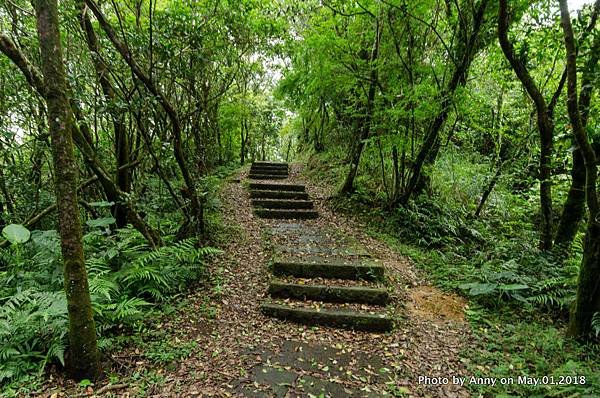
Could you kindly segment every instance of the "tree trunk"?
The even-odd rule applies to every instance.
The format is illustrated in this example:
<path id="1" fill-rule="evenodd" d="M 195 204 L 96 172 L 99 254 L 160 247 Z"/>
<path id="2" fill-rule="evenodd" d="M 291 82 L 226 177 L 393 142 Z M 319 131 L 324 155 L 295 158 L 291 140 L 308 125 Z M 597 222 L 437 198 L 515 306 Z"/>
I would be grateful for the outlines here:
<path id="1" fill-rule="evenodd" d="M 420 187 L 425 186 L 421 182 L 424 167 L 427 163 L 431 164 L 435 161 L 439 148 L 439 135 L 448 117 L 453 101 L 452 97 L 457 88 L 465 85 L 470 67 L 476 52 L 480 45 L 480 33 L 485 21 L 485 14 L 488 4 L 488 0 L 482 0 L 473 15 L 473 26 L 471 32 L 467 32 L 467 22 L 461 23 L 459 31 L 459 47 L 456 51 L 457 55 L 455 58 L 457 63 L 454 70 L 452 77 L 448 85 L 442 92 L 439 99 L 442 108 L 433 120 L 428 130 L 424 141 L 413 163 L 411 170 L 411 175 L 405 191 L 400 200 L 401 205 L 406 205 L 411 197 L 420 191 Z M 464 43 L 460 41 L 464 38 Z"/>
<path id="2" fill-rule="evenodd" d="M 571 124 L 576 141 L 581 151 L 586 171 L 586 200 L 589 211 L 589 218 L 585 238 L 583 258 L 580 270 L 578 284 L 576 300 L 571 313 L 568 331 L 568 335 L 584 340 L 592 338 L 592 320 L 595 313 L 600 312 L 600 212 L 596 185 L 597 181 L 597 159 L 584 126 L 577 98 L 577 54 L 567 0 L 559 0 L 561 15 L 561 24 L 563 29 L 567 60 L 567 86 L 568 94 L 567 107 Z"/>
<path id="3" fill-rule="evenodd" d="M 585 185 L 586 173 L 583 158 L 580 150 L 576 149 L 573 153 L 573 163 L 571 173 L 572 180 L 557 229 L 555 236 L 555 240 L 554 245 L 568 253 L 571 244 L 579 228 L 580 223 L 585 213 Z"/>
<path id="4" fill-rule="evenodd" d="M 117 185 L 122 192 L 127 193 L 131 192 L 131 169 L 120 167 L 130 163 L 130 147 L 123 113 L 115 108 L 115 101 L 117 100 L 114 88 L 108 77 L 109 74 L 108 69 L 102 60 L 97 38 L 92 25 L 83 0 L 78 0 L 78 6 L 81 10 L 80 25 L 85 35 L 86 41 L 91 54 L 97 77 L 104 94 L 107 107 L 110 113 L 113 123 L 115 142 L 116 176 Z M 113 207 L 112 212 L 116 221 L 116 225 L 120 228 L 127 226 L 127 209 L 126 204 L 117 202 Z"/>
<path id="5" fill-rule="evenodd" d="M 359 140 L 354 146 L 350 160 L 350 169 L 342 187 L 339 193 L 343 195 L 354 192 L 354 180 L 356 176 L 360 161 L 361 156 L 365 145 L 365 141 L 369 138 L 375 97 L 378 78 L 378 72 L 377 67 L 374 63 L 378 57 L 381 32 L 379 20 L 377 18 L 375 28 L 375 36 L 373 45 L 369 60 L 370 65 L 369 88 L 366 105 L 364 111 L 364 117 L 361 118 L 359 126 Z"/>
<path id="6" fill-rule="evenodd" d="M 585 186 L 586 174 L 583 156 L 580 149 L 573 151 L 572 181 L 557 230 L 555 237 L 555 245 L 560 246 L 565 252 L 569 251 L 570 247 L 585 213 Z M 584 128 L 587 124 L 594 84 L 595 71 L 600 58 L 600 36 L 596 35 L 594 39 L 589 53 L 589 57 L 583 69 L 582 76 L 581 91 L 579 97 L 579 108 L 581 115 L 581 121 Z M 595 26 L 595 22 L 600 12 L 600 1 L 596 1 L 594 12 L 588 31 Z"/>
<path id="7" fill-rule="evenodd" d="M 529 73 L 525 65 L 515 56 L 513 46 L 508 39 L 508 33 L 509 19 L 506 0 L 500 0 L 499 7 L 498 37 L 503 51 L 512 68 L 536 106 L 538 133 L 539 131 L 541 149 L 539 165 L 540 197 L 541 218 L 540 227 L 540 249 L 549 251 L 552 247 L 553 239 L 552 201 L 551 190 L 551 159 L 554 124 L 551 115 L 551 110 L 548 106 L 542 94 Z"/>
<path id="8" fill-rule="evenodd" d="M 179 167 L 186 185 L 183 190 L 187 193 L 191 203 L 191 213 L 192 227 L 198 235 L 204 235 L 203 205 L 197 191 L 195 182 L 186 163 L 185 156 L 183 150 L 181 122 L 176 110 L 164 94 L 142 70 L 133 57 L 133 55 L 126 44 L 119 39 L 117 34 L 101 12 L 97 4 L 92 0 L 84 0 L 97 19 L 100 25 L 113 45 L 130 68 L 132 72 L 144 85 L 152 95 L 154 95 L 163 108 L 172 125 L 174 156 Z M 189 226 L 184 225 L 182 231 Z M 185 230 L 182 235 L 188 235 Z"/>
<path id="9" fill-rule="evenodd" d="M 82 237 L 82 229 L 79 216 L 77 188 L 78 170 L 73 151 L 72 133 L 75 123 L 68 99 L 66 75 L 63 63 L 58 17 L 57 0 L 35 0 L 35 7 L 44 81 L 47 91 L 48 119 L 54 164 L 56 193 L 59 213 L 59 226 L 61 237 L 61 246 L 64 265 L 64 276 L 69 318 L 69 354 L 68 359 L 70 374 L 77 379 L 97 379 L 101 372 L 92 308 L 85 265 Z"/>

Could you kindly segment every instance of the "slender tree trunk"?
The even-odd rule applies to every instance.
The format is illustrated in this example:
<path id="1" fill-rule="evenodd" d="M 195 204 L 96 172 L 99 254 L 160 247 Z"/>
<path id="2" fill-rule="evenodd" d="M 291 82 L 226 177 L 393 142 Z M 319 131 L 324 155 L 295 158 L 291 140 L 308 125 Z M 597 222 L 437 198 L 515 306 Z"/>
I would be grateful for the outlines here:
<path id="1" fill-rule="evenodd" d="M 150 93 L 154 95 L 163 108 L 172 125 L 174 155 L 183 177 L 186 186 L 184 190 L 189 198 L 191 203 L 191 215 L 190 219 L 194 225 L 192 226 L 200 236 L 204 234 L 203 206 L 197 191 L 195 182 L 186 163 L 182 140 L 182 132 L 181 123 L 177 112 L 165 95 L 143 71 L 135 60 L 127 45 L 120 40 L 117 34 L 102 13 L 96 3 L 92 0 L 84 0 L 97 19 L 100 25 L 123 59 L 128 65 L 135 76 L 143 83 Z M 188 235 L 185 231 L 183 235 Z"/>
<path id="2" fill-rule="evenodd" d="M 555 245 L 559 246 L 564 250 L 568 252 L 585 213 L 585 185 L 586 175 L 584 159 L 580 149 L 578 147 L 573 153 L 573 162 L 571 174 L 572 180 L 568 195 L 564 205 L 560 220 L 555 237 Z M 596 35 L 591 46 L 589 53 L 589 57 L 583 69 L 582 76 L 581 90 L 579 97 L 579 108 L 581 115 L 582 126 L 587 126 L 591 101 L 594 85 L 594 79 L 595 73 L 600 57 L 600 36 Z M 595 26 L 595 23 L 600 12 L 600 0 L 596 0 L 594 12 L 588 31 Z"/>
<path id="3" fill-rule="evenodd" d="M 381 35 L 379 18 L 375 25 L 375 36 L 373 45 L 369 59 L 370 66 L 369 89 L 364 110 L 364 116 L 361 118 L 359 126 L 359 140 L 354 146 L 350 160 L 350 168 L 343 185 L 339 193 L 343 195 L 354 192 L 354 182 L 358 169 L 360 163 L 360 159 L 365 145 L 365 142 L 369 137 L 371 129 L 371 124 L 378 78 L 378 70 L 375 62 L 378 57 L 380 39 Z"/>
<path id="4" fill-rule="evenodd" d="M 568 252 L 571 244 L 579 228 L 579 226 L 585 212 L 585 188 L 586 172 L 581 150 L 577 149 L 573 153 L 573 163 L 571 173 L 572 180 L 557 229 L 555 236 L 555 246 Z"/>
<path id="5" fill-rule="evenodd" d="M 240 124 L 241 145 L 240 152 L 240 165 L 244 165 L 246 157 L 246 141 L 244 132 L 245 128 L 244 117 L 243 115 Z"/>
<path id="6" fill-rule="evenodd" d="M 447 87 L 443 89 L 439 99 L 441 106 L 440 110 L 429 127 L 424 141 L 419 150 L 411 169 L 411 175 L 404 193 L 400 199 L 401 205 L 406 205 L 412 196 L 419 193 L 420 187 L 424 187 L 421 181 L 423 176 L 424 165 L 434 163 L 440 147 L 439 136 L 450 112 L 454 93 L 458 87 L 465 85 L 471 64 L 478 49 L 482 44 L 480 34 L 485 21 L 485 13 L 488 6 L 488 0 L 482 0 L 478 6 L 472 17 L 472 28 L 468 27 L 464 20 L 461 24 L 459 30 L 459 40 L 455 58 L 457 63 Z M 466 29 L 471 29 L 470 33 Z"/>
<path id="7" fill-rule="evenodd" d="M 3 197 L 4 195 L 4 201 L 6 205 L 6 209 L 10 215 L 14 212 L 14 207 L 12 202 L 12 198 L 8 189 L 6 183 L 5 177 L 3 171 L 3 167 L 0 167 L 0 189 L 2 192 Z"/>
<path id="8" fill-rule="evenodd" d="M 130 163 L 130 147 L 123 113 L 115 107 L 116 96 L 114 88 L 108 77 L 109 72 L 100 55 L 100 50 L 97 38 L 92 25 L 83 0 L 78 0 L 78 6 L 81 10 L 80 25 L 85 35 L 86 41 L 91 54 L 92 59 L 95 69 L 97 78 L 103 91 L 105 101 L 111 115 L 113 125 L 115 141 L 116 177 L 117 185 L 122 192 L 129 193 L 131 190 L 131 168 L 120 168 L 122 166 Z M 117 226 L 120 228 L 127 226 L 127 209 L 126 204 L 120 203 L 116 203 L 112 210 Z"/>
<path id="9" fill-rule="evenodd" d="M 63 62 L 58 17 L 57 0 L 35 0 L 35 5 L 44 83 L 47 90 L 48 119 L 54 163 L 56 192 L 59 214 L 62 254 L 64 265 L 64 275 L 69 317 L 69 366 L 72 376 L 77 379 L 87 378 L 92 379 L 98 378 L 101 372 L 93 315 L 84 258 L 81 223 L 79 217 L 77 188 L 78 168 L 74 157 L 72 135 L 75 123 L 67 95 L 67 83 Z"/>
<path id="10" fill-rule="evenodd" d="M 592 319 L 595 313 L 600 313 L 600 217 L 599 200 L 597 192 L 597 159 L 584 126 L 577 98 L 577 54 L 567 0 L 559 0 L 567 59 L 567 86 L 568 94 L 567 107 L 571 124 L 576 141 L 580 148 L 586 169 L 586 200 L 589 212 L 589 216 L 584 245 L 583 259 L 580 269 L 576 300 L 572 310 L 567 334 L 580 339 L 590 339 L 592 335 Z"/>
<path id="11" fill-rule="evenodd" d="M 482 210 L 486 202 L 497 183 L 500 177 L 502 171 L 503 161 L 498 166 L 494 175 L 490 180 L 484 192 L 483 193 L 476 210 L 474 214 L 475 218 L 479 217 Z"/>
<path id="12" fill-rule="evenodd" d="M 553 229 L 551 183 L 551 161 L 554 124 L 551 115 L 551 111 L 539 89 L 530 75 L 525 65 L 515 56 L 513 47 L 508 38 L 508 32 L 509 20 L 506 0 L 500 0 L 499 7 L 498 37 L 503 51 L 512 68 L 535 104 L 537 116 L 537 125 L 540 137 L 540 144 L 541 148 L 539 166 L 540 196 L 541 219 L 540 226 L 540 250 L 551 250 L 553 241 Z"/>

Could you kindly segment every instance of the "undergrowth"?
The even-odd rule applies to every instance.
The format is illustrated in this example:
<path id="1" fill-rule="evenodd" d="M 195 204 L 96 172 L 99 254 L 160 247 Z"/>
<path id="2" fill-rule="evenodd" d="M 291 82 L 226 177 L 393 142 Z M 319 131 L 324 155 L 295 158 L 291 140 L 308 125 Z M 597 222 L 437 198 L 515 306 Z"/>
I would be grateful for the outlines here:
<path id="1" fill-rule="evenodd" d="M 132 227 L 110 230 L 110 217 L 88 222 L 84 242 L 90 292 L 101 351 L 106 354 L 127 344 L 128 337 L 143 329 L 144 320 L 160 314 L 171 298 L 187 291 L 192 283 L 206 279 L 205 259 L 221 251 L 210 246 L 199 247 L 196 239 L 174 240 L 178 224 L 170 217 L 169 209 L 158 203 L 165 202 L 152 198 L 144 204 L 158 211 L 164 211 L 166 216 L 160 225 L 165 246 L 152 250 L 146 243 L 142 235 Z M 0 250 L 0 396 L 13 396 L 33 392 L 42 384 L 44 372 L 50 363 L 63 367 L 68 346 L 68 320 L 61 259 L 59 235 L 55 230 L 32 231 L 30 241 Z M 202 188 L 206 193 L 205 204 L 208 228 L 214 233 L 211 240 L 217 244 L 222 233 L 218 213 L 220 204 L 214 194 L 224 177 L 230 173 L 230 169 L 224 168 L 202 182 Z M 164 361 L 176 354 L 168 352 L 161 354 L 161 349 L 157 344 L 148 346 L 150 360 Z M 97 207 L 108 208 L 104 202 L 98 202 Z M 190 348 L 182 349 L 183 356 Z"/>
<path id="2" fill-rule="evenodd" d="M 491 196 L 481 216 L 474 217 L 477 195 L 485 186 L 485 178 L 480 175 L 482 166 L 475 163 L 476 159 L 452 158 L 451 152 L 439 160 L 431 179 L 432 191 L 417 198 L 407 206 L 388 210 L 376 176 L 357 178 L 355 194 L 343 197 L 333 196 L 329 202 L 330 207 L 360 219 L 370 234 L 383 240 L 414 261 L 437 286 L 463 295 L 470 299 L 470 308 L 467 312 L 476 340 L 462 354 L 468 369 L 473 376 L 489 377 L 548 376 L 586 376 L 587 384 L 535 387 L 526 385 L 496 386 L 469 386 L 475 394 L 488 392 L 495 396 L 574 396 L 578 395 L 600 396 L 600 367 L 597 360 L 600 349 L 598 345 L 581 345 L 565 337 L 565 326 L 570 306 L 574 299 L 582 253 L 583 235 L 578 233 L 568 258 L 542 252 L 537 247 L 538 235 L 535 228 L 537 220 L 536 191 L 515 193 L 501 179 Z M 345 169 L 341 168 L 327 169 L 327 165 L 340 163 L 333 153 L 312 156 L 305 171 L 306 175 L 317 183 L 343 181 Z M 366 162 L 365 169 L 377 167 Z"/>

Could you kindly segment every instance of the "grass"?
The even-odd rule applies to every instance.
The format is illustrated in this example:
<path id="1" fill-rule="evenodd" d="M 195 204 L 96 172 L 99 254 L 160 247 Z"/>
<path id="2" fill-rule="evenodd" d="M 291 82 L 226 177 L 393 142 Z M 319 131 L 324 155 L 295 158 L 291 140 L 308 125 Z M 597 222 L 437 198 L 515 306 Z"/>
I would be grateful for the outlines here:
<path id="1" fill-rule="evenodd" d="M 433 196 L 419 198 L 407 208 L 386 210 L 375 178 L 356 178 L 356 193 L 349 197 L 336 197 L 329 202 L 334 209 L 357 218 L 366 226 L 368 234 L 383 241 L 400 253 L 410 258 L 429 280 L 442 289 L 463 295 L 470 301 L 466 314 L 474 337 L 466 345 L 461 356 L 470 376 L 495 379 L 497 385 L 470 383 L 468 377 L 465 384 L 474 396 L 498 396 L 559 397 L 600 396 L 600 345 L 582 344 L 565 337 L 565 322 L 568 316 L 568 305 L 574 294 L 578 265 L 581 259 L 581 237 L 576 239 L 572 256 L 562 263 L 553 257 L 537 250 L 537 233 L 535 229 L 537 202 L 526 195 L 512 193 L 509 187 L 500 183 L 494 192 L 484 217 L 475 220 L 471 217 L 475 204 L 472 199 L 482 186 L 481 165 L 473 164 L 474 159 L 445 158 L 435 167 Z M 316 183 L 336 184 L 344 178 L 342 167 L 327 168 L 327 164 L 339 164 L 330 154 L 311 157 L 305 174 Z M 467 282 L 479 288 L 486 287 L 491 292 L 470 296 L 468 290 L 461 289 Z"/>

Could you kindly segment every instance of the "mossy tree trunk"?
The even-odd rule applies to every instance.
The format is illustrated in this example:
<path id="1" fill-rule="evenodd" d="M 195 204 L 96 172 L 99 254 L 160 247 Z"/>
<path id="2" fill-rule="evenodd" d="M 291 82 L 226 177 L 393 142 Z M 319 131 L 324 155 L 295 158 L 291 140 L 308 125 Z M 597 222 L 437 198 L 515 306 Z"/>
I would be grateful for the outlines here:
<path id="1" fill-rule="evenodd" d="M 435 162 L 440 148 L 440 135 L 445 125 L 454 102 L 454 95 L 457 89 L 466 85 L 467 79 L 472 62 L 477 52 L 488 44 L 492 37 L 486 37 L 485 31 L 490 19 L 486 14 L 490 1 L 482 0 L 475 6 L 469 22 L 464 21 L 459 25 L 458 32 L 460 39 L 456 41 L 453 58 L 455 66 L 449 83 L 443 89 L 438 98 L 440 109 L 433 119 L 426 132 L 424 140 L 414 160 L 411 170 L 411 175 L 404 192 L 399 198 L 399 204 L 406 206 L 410 199 L 418 195 L 428 185 L 424 180 L 428 179 L 424 172 L 426 166 L 431 165 Z"/>
<path id="2" fill-rule="evenodd" d="M 574 135 L 583 157 L 586 173 L 586 201 L 589 212 L 589 217 L 586 232 L 583 257 L 579 276 L 576 301 L 571 313 L 568 332 L 571 336 L 584 340 L 591 338 L 592 334 L 592 320 L 595 313 L 600 313 L 600 209 L 596 185 L 597 181 L 597 159 L 584 126 L 584 119 L 578 104 L 577 91 L 577 53 L 567 0 L 560 0 L 561 24 L 563 29 L 567 60 L 567 87 L 568 93 L 567 108 Z"/>
<path id="3" fill-rule="evenodd" d="M 371 123 L 373 115 L 376 90 L 378 79 L 378 71 L 376 63 L 378 57 L 381 35 L 381 27 L 378 15 L 375 22 L 375 33 L 373 46 L 368 61 L 370 66 L 369 83 L 369 88 L 366 103 L 361 111 L 363 115 L 359 120 L 359 133 L 358 142 L 354 145 L 350 159 L 350 169 L 346 177 L 343 185 L 339 193 L 343 195 L 354 192 L 354 181 L 357 173 L 365 143 L 371 133 Z"/>
<path id="4" fill-rule="evenodd" d="M 540 231 L 540 250 L 551 250 L 553 243 L 553 222 L 551 173 L 552 169 L 551 160 L 553 145 L 554 126 L 553 109 L 564 85 L 564 77 L 561 81 L 550 102 L 547 102 L 528 70 L 526 64 L 515 55 L 513 44 L 509 41 L 508 34 L 510 17 L 506 0 L 501 0 L 499 4 L 498 25 L 498 36 L 501 47 L 506 58 L 509 62 L 513 70 L 535 105 L 537 120 L 537 127 L 540 139 L 540 149 L 539 172 L 538 178 L 540 182 L 540 210 L 541 214 Z"/>
<path id="5" fill-rule="evenodd" d="M 557 230 L 555 237 L 555 245 L 564 250 L 568 251 L 576 234 L 579 229 L 580 223 L 585 213 L 585 191 L 586 171 L 584 159 L 580 149 L 573 151 L 573 162 L 571 174 L 572 181 Z M 581 88 L 579 96 L 578 108 L 581 114 L 581 121 L 584 128 L 587 126 L 590 110 L 591 101 L 593 93 L 596 71 L 600 57 L 600 36 L 596 35 L 593 39 L 588 58 L 585 63 L 582 74 Z M 583 43 L 585 39 L 593 30 L 600 15 L 600 1 L 596 1 L 590 24 L 578 42 Z"/>
<path id="6" fill-rule="evenodd" d="M 131 169 L 124 166 L 131 162 L 129 137 L 128 137 L 124 114 L 119 110 L 117 105 L 118 99 L 113 85 L 109 78 L 110 73 L 107 66 L 100 55 L 100 46 L 83 0 L 78 0 L 77 5 L 81 9 L 80 20 L 80 25 L 85 35 L 86 42 L 89 49 L 96 73 L 97 78 L 103 92 L 108 110 L 111 116 L 114 131 L 116 169 L 116 181 L 119 188 L 122 192 L 127 193 L 131 192 Z M 117 202 L 113 205 L 112 212 L 116 220 L 116 224 L 120 229 L 127 225 L 127 218 L 128 212 L 126 204 Z"/>
<path id="7" fill-rule="evenodd" d="M 59 226 L 61 237 L 61 246 L 64 265 L 64 276 L 69 318 L 69 346 L 68 365 L 72 376 L 77 379 L 95 379 L 101 374 L 96 335 L 84 258 L 82 238 L 82 229 L 79 215 L 77 191 L 78 185 L 78 167 L 74 156 L 72 135 L 75 123 L 69 102 L 65 69 L 63 63 L 58 17 L 57 0 L 34 0 L 37 22 L 37 26 L 48 111 L 48 119 L 55 173 L 55 184 L 59 215 Z"/>

